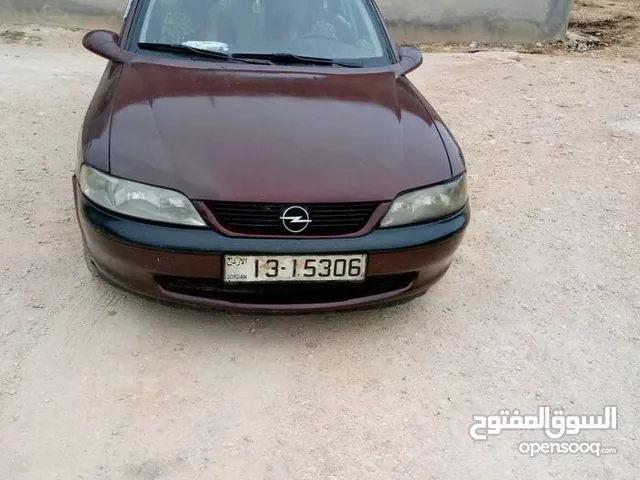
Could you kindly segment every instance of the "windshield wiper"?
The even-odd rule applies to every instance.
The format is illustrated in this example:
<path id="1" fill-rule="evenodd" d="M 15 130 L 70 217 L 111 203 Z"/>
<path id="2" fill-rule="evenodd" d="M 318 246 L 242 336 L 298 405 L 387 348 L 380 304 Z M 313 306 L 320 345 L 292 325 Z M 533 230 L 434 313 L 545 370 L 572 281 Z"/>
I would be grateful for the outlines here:
<path id="1" fill-rule="evenodd" d="M 297 55 L 290 53 L 235 53 L 232 58 L 245 59 L 259 59 L 268 60 L 275 63 L 286 64 L 306 64 L 321 65 L 340 66 L 350 68 L 362 68 L 362 65 L 352 63 L 342 62 L 329 58 Z"/>
<path id="2" fill-rule="evenodd" d="M 185 54 L 193 54 L 205 57 L 217 59 L 225 61 L 238 61 L 246 63 L 261 64 L 271 64 L 272 62 L 267 59 L 254 59 L 258 61 L 253 61 L 249 58 L 238 58 L 234 55 L 222 52 L 215 51 L 196 48 L 190 46 L 179 44 L 170 44 L 158 43 L 140 42 L 137 47 L 144 50 L 158 51 L 162 51 Z"/>

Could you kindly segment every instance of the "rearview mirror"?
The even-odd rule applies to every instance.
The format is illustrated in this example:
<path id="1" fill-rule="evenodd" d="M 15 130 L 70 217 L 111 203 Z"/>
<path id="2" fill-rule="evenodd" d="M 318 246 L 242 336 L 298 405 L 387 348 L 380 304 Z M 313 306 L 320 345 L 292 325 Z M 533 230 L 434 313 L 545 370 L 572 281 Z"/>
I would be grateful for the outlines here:
<path id="1" fill-rule="evenodd" d="M 86 34 L 83 39 L 83 45 L 87 50 L 108 60 L 118 63 L 128 63 L 132 60 L 133 56 L 131 52 L 121 49 L 119 45 L 119 35 L 113 32 L 105 30 L 95 30 Z"/>
<path id="2" fill-rule="evenodd" d="M 417 47 L 404 45 L 397 47 L 397 51 L 400 58 L 399 62 L 396 66 L 396 71 L 399 76 L 406 75 L 420 67 L 423 62 L 423 57 L 421 52 Z"/>

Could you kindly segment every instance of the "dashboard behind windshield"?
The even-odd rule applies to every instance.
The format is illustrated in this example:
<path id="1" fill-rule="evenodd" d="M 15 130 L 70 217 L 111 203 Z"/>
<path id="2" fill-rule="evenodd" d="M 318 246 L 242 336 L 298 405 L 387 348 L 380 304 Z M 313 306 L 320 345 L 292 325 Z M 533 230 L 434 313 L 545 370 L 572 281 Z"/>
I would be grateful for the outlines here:
<path id="1" fill-rule="evenodd" d="M 381 66 L 393 63 L 391 49 L 382 24 L 374 8 L 368 0 L 143 0 L 133 25 L 132 43 L 154 43 L 178 45 L 188 42 L 200 42 L 225 53 L 264 54 L 283 53 L 356 62 L 364 66 Z"/>

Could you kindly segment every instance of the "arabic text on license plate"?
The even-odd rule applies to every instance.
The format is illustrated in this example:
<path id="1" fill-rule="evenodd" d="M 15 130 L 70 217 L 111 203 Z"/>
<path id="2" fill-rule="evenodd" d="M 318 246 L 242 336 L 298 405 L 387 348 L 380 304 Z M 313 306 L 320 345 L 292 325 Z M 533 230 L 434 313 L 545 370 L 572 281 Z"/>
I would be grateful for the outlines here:
<path id="1" fill-rule="evenodd" d="M 355 281 L 364 280 L 366 272 L 367 256 L 363 254 L 359 255 L 264 256 L 229 255 L 224 257 L 224 282 L 300 282 Z"/>

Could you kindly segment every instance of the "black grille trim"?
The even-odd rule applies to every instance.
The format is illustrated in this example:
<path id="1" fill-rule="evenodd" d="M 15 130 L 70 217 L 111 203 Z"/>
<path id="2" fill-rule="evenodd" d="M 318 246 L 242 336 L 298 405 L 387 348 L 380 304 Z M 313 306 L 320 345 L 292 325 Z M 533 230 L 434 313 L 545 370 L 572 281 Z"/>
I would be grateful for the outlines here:
<path id="1" fill-rule="evenodd" d="M 207 207 L 221 226 L 231 232 L 241 234 L 276 236 L 339 236 L 357 233 L 365 227 L 371 218 L 379 204 L 374 202 L 311 204 L 301 204 L 309 213 L 312 223 L 302 232 L 294 235 L 284 227 L 280 218 L 284 211 L 294 204 L 249 203 L 231 202 L 204 202 Z"/>
<path id="2" fill-rule="evenodd" d="M 155 277 L 158 284 L 166 291 L 178 294 L 201 298 L 245 304 L 262 305 L 315 304 L 339 302 L 399 291 L 409 288 L 417 277 L 417 273 L 408 273 L 390 276 L 368 277 L 364 281 L 351 283 L 339 282 L 314 283 L 300 282 L 227 284 L 221 279 L 209 279 L 163 276 Z"/>

